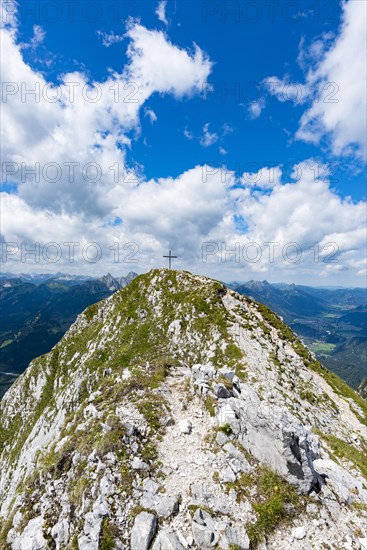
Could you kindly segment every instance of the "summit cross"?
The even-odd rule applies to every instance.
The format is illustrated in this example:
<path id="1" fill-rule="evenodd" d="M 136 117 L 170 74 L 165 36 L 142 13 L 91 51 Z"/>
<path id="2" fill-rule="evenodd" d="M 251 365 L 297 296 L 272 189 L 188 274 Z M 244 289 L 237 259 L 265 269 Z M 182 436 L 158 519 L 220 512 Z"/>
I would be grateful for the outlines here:
<path id="1" fill-rule="evenodd" d="M 178 257 L 171 254 L 171 249 L 169 252 L 169 255 L 165 255 L 162 257 L 167 258 L 168 258 L 169 262 L 169 269 L 171 269 L 171 260 L 175 258 L 176 258 Z"/>

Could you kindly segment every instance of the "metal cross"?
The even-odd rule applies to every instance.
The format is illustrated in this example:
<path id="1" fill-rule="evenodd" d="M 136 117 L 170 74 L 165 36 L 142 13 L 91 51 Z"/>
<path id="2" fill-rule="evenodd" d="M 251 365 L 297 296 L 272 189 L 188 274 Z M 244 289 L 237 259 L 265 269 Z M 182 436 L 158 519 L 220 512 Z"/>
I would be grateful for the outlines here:
<path id="1" fill-rule="evenodd" d="M 171 269 L 171 261 L 173 258 L 177 258 L 178 257 L 171 254 L 171 250 L 170 250 L 168 255 L 163 256 L 164 258 L 168 258 L 169 260 L 169 269 Z"/>

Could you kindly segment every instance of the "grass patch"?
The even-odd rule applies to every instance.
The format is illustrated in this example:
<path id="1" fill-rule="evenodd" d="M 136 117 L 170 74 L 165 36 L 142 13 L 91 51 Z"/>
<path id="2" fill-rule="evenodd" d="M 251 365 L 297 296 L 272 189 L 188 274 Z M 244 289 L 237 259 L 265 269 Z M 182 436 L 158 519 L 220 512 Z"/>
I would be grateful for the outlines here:
<path id="1" fill-rule="evenodd" d="M 237 481 L 230 485 L 236 490 L 239 499 L 246 498 L 249 500 L 257 516 L 256 522 L 246 526 L 246 530 L 248 534 L 252 548 L 256 548 L 263 539 L 265 535 L 269 534 L 279 527 L 288 517 L 286 506 L 288 504 L 293 506 L 296 512 L 300 512 L 304 505 L 301 498 L 298 494 L 293 486 L 289 484 L 286 480 L 266 466 L 259 466 L 252 474 L 242 474 Z M 253 491 L 256 488 L 255 496 Z"/>
<path id="2" fill-rule="evenodd" d="M 318 402 L 317 398 L 315 394 L 309 390 L 304 390 L 304 389 L 300 391 L 300 398 L 309 402 L 312 404 L 314 404 Z"/>
<path id="3" fill-rule="evenodd" d="M 116 525 L 112 523 L 106 518 L 104 518 L 102 523 L 102 527 L 99 542 L 99 550 L 114 550 L 115 546 L 115 539 L 119 537 L 119 531 Z"/>
<path id="4" fill-rule="evenodd" d="M 204 402 L 205 407 L 211 417 L 215 417 L 215 406 L 216 402 L 212 397 L 208 396 L 207 396 Z"/>
<path id="5" fill-rule="evenodd" d="M 321 439 L 325 441 L 330 448 L 332 452 L 336 457 L 350 461 L 361 473 L 367 480 L 367 464 L 366 460 L 367 450 L 367 445 L 363 444 L 363 450 L 361 451 L 357 449 L 349 443 L 331 434 L 325 434 L 317 429 L 313 431 L 321 438 Z"/>
<path id="6" fill-rule="evenodd" d="M 233 432 L 231 426 L 227 423 L 224 424 L 218 427 L 218 431 L 223 432 L 225 435 L 230 436 Z"/>

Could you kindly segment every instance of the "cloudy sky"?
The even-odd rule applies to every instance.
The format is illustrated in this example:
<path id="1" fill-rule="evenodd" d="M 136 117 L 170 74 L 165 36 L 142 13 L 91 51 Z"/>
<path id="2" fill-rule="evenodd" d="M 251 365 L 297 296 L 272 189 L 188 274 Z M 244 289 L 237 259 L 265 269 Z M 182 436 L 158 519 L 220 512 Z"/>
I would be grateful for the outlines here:
<path id="1" fill-rule="evenodd" d="M 15 272 L 57 272 L 122 275 L 131 270 L 139 272 L 166 265 L 163 255 L 170 249 L 178 256 L 175 267 L 228 280 L 262 279 L 320 285 L 365 285 L 366 153 L 366 2 L 357 0 L 326 2 L 205 2 L 184 0 L 153 2 L 5 2 L 1 4 L 2 129 L 1 235 L 3 270 Z"/>

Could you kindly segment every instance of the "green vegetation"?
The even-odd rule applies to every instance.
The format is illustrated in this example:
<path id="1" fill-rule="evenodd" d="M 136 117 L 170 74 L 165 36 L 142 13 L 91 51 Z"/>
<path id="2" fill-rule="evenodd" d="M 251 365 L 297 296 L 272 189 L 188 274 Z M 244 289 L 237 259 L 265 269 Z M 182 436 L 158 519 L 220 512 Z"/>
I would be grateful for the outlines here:
<path id="1" fill-rule="evenodd" d="M 283 321 L 265 305 L 257 303 L 257 307 L 265 319 L 276 329 L 282 338 L 289 341 L 298 355 L 304 360 L 306 366 L 321 375 L 328 383 L 337 394 L 344 398 L 353 400 L 363 412 L 363 417 L 355 410 L 353 411 L 362 423 L 367 424 L 367 402 L 345 382 L 338 376 L 324 367 L 321 363 L 313 358 L 310 352 L 302 343 L 299 339 Z"/>
<path id="2" fill-rule="evenodd" d="M 300 392 L 300 397 L 302 400 L 306 400 L 310 402 L 312 404 L 314 404 L 318 402 L 318 400 L 315 394 L 312 392 L 311 391 L 302 389 Z"/>
<path id="3" fill-rule="evenodd" d="M 261 303 L 255 302 L 258 310 L 262 315 L 265 320 L 272 326 L 277 329 L 280 336 L 284 339 L 290 342 L 294 342 L 297 338 L 290 328 L 281 320 L 279 316 L 274 313 L 269 307 Z"/>
<path id="4" fill-rule="evenodd" d="M 233 383 L 227 376 L 221 375 L 217 378 L 216 382 L 225 386 L 226 389 L 230 391 L 233 389 Z"/>
<path id="5" fill-rule="evenodd" d="M 101 550 L 114 550 L 115 546 L 115 540 L 119 535 L 119 531 L 116 525 L 109 522 L 107 518 L 104 518 L 102 524 L 101 535 L 100 533 L 99 548 Z"/>
<path id="6" fill-rule="evenodd" d="M 155 514 L 154 510 L 153 510 L 146 508 L 143 507 L 139 505 L 136 505 L 131 509 L 130 514 L 131 519 L 134 520 L 140 513 L 145 512 Z"/>
<path id="7" fill-rule="evenodd" d="M 352 406 L 350 407 L 363 425 L 367 425 L 367 402 L 345 382 L 338 376 L 324 367 L 319 361 L 313 359 L 307 349 L 302 346 L 302 344 L 298 344 L 295 350 L 304 360 L 306 366 L 321 375 L 328 383 L 335 392 L 341 397 L 348 400 L 352 400 L 362 411 L 363 416 L 360 415 L 358 411 L 354 410 Z"/>
<path id="8" fill-rule="evenodd" d="M 93 304 L 87 308 L 84 312 L 84 314 L 88 320 L 89 321 L 91 321 L 98 311 L 98 304 Z"/>
<path id="9" fill-rule="evenodd" d="M 215 415 L 215 406 L 216 402 L 212 397 L 208 396 L 207 396 L 204 402 L 205 407 L 206 409 L 209 413 L 211 417 L 214 417 Z"/>
<path id="10" fill-rule="evenodd" d="M 333 352 L 336 347 L 336 344 L 328 343 L 317 341 L 316 341 L 312 344 L 311 349 L 316 353 L 329 354 Z"/>
<path id="11" fill-rule="evenodd" d="M 286 506 L 291 505 L 296 512 L 300 512 L 305 504 L 294 488 L 282 477 L 265 466 L 258 466 L 254 473 L 248 474 L 242 474 L 236 482 L 230 485 L 236 490 L 239 499 L 246 498 L 250 501 L 257 515 L 256 523 L 245 526 L 251 543 L 251 548 L 255 548 L 261 542 L 265 535 L 270 533 L 280 526 L 281 523 L 286 520 L 288 516 Z"/>
<path id="12" fill-rule="evenodd" d="M 367 446 L 364 442 L 362 445 L 362 451 L 358 450 L 356 447 L 345 441 L 331 434 L 325 434 L 316 428 L 314 431 L 321 439 L 325 441 L 330 448 L 334 456 L 344 460 L 350 461 L 361 473 L 367 480 L 367 464 L 366 460 L 367 452 Z"/>
<path id="13" fill-rule="evenodd" d="M 218 431 L 220 431 L 224 433 L 225 435 L 229 436 L 233 433 L 232 430 L 231 426 L 227 423 L 224 424 L 218 427 Z"/>

